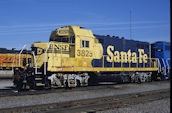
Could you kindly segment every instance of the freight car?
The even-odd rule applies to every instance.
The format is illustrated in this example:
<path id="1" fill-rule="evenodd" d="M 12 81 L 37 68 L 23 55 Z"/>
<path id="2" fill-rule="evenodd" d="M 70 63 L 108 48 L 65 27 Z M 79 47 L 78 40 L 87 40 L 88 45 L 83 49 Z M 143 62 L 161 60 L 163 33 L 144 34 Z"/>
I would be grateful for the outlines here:
<path id="1" fill-rule="evenodd" d="M 27 69 L 22 73 L 20 73 L 20 70 L 16 70 L 17 75 L 24 78 L 21 80 L 26 81 L 24 85 L 30 88 L 45 87 L 71 87 L 92 85 L 96 85 L 98 80 L 104 76 L 108 77 L 113 76 L 113 80 L 119 82 L 142 82 L 151 81 L 153 76 L 156 76 L 158 72 L 158 58 L 151 58 L 151 46 L 149 43 L 140 41 L 128 40 L 123 38 L 104 36 L 97 35 L 93 35 L 91 31 L 78 26 L 65 26 L 52 31 L 49 42 L 47 43 L 33 43 L 31 47 L 32 51 L 31 62 L 27 65 Z M 20 87 L 20 89 L 23 85 L 22 82 Z"/>

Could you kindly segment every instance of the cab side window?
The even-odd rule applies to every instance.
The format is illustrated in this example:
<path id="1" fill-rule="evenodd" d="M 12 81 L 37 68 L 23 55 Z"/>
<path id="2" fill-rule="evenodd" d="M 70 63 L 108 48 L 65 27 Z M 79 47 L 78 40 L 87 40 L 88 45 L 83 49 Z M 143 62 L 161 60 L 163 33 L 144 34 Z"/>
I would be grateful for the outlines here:
<path id="1" fill-rule="evenodd" d="M 82 40 L 82 48 L 85 47 L 85 42 L 86 41 Z"/>
<path id="2" fill-rule="evenodd" d="M 83 40 L 82 39 L 82 43 L 81 47 L 83 48 L 87 47 L 85 48 L 89 48 L 89 41 Z"/>
<path id="3" fill-rule="evenodd" d="M 86 41 L 86 47 L 90 48 L 89 47 L 89 41 Z"/>

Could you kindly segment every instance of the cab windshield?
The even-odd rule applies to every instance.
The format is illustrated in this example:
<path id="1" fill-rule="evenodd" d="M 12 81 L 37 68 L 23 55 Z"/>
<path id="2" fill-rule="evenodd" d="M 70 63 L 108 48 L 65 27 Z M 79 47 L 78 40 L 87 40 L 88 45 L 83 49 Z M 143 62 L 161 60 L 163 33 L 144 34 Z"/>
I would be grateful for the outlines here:
<path id="1" fill-rule="evenodd" d="M 52 31 L 50 37 L 49 41 L 63 42 L 70 43 L 75 43 L 75 36 L 74 35 L 72 36 L 61 36 L 57 35 L 57 31 L 55 30 L 56 31 Z"/>
<path id="2" fill-rule="evenodd" d="M 57 35 L 57 31 L 55 30 L 56 31 L 52 31 L 50 37 L 49 41 L 53 41 L 62 42 L 71 43 L 75 43 L 75 36 L 59 36 Z"/>
<path id="3" fill-rule="evenodd" d="M 69 39 L 70 41 L 69 37 L 61 36 L 57 36 L 54 41 L 60 42 L 64 42 L 69 43 L 70 42 Z"/>
<path id="4" fill-rule="evenodd" d="M 55 40 L 54 41 L 60 42 L 73 43 L 75 42 L 75 40 L 74 36 L 70 37 L 64 36 L 56 36 Z"/>

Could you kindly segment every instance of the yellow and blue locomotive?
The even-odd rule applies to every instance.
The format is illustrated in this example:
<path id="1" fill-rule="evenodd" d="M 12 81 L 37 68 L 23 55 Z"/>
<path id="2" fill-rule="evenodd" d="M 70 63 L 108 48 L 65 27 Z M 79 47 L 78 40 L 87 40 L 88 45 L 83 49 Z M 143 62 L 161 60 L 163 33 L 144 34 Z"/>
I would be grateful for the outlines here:
<path id="1" fill-rule="evenodd" d="M 158 72 L 158 58 L 151 58 L 151 46 L 149 43 L 145 42 L 130 40 L 113 36 L 114 37 L 106 36 L 94 35 L 91 31 L 78 26 L 66 26 L 57 29 L 51 32 L 50 39 L 48 43 L 33 43 L 31 47 L 32 54 L 31 58 L 32 60 L 27 69 L 26 85 L 30 86 L 31 88 L 36 87 L 67 87 L 86 86 L 90 84 L 97 84 L 98 81 L 106 81 L 105 77 L 109 77 L 112 76 L 111 80 L 118 82 L 140 82 L 151 81 L 153 76 L 155 76 Z"/>

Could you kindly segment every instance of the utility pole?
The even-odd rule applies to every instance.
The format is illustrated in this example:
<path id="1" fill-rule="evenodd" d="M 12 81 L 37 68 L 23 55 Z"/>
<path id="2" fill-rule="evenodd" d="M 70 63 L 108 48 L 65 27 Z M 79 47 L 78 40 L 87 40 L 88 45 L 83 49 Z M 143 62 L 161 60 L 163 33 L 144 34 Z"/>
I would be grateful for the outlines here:
<path id="1" fill-rule="evenodd" d="M 131 14 L 132 12 L 130 8 L 130 41 L 132 38 L 132 31 L 131 26 L 132 28 L 131 23 Z"/>

